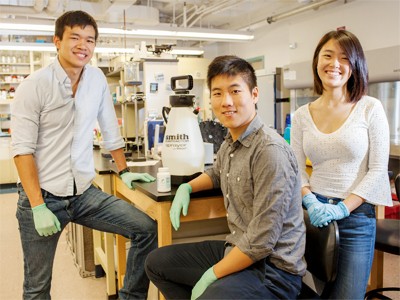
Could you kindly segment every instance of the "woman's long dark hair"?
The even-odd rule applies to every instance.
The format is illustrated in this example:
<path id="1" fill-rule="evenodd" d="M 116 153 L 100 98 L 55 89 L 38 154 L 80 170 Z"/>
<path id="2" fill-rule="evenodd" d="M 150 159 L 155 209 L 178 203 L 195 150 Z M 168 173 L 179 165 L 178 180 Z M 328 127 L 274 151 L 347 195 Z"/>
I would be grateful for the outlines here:
<path id="1" fill-rule="evenodd" d="M 341 48 L 344 52 L 349 61 L 350 66 L 352 73 L 347 83 L 347 90 L 349 94 L 349 102 L 357 102 L 367 93 L 368 85 L 368 69 L 364 53 L 361 45 L 357 37 L 349 31 L 343 30 L 337 31 L 330 31 L 323 36 L 319 42 L 314 53 L 313 61 L 312 65 L 314 77 L 314 91 L 321 96 L 323 92 L 323 87 L 321 79 L 319 77 L 317 69 L 319 54 L 323 46 L 332 39 L 338 42 Z"/>

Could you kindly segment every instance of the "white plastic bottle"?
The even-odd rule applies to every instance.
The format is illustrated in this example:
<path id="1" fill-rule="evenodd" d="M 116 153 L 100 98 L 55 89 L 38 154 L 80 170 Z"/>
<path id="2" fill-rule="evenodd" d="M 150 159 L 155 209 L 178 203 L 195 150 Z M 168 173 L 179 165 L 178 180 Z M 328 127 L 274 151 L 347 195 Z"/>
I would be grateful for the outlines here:
<path id="1" fill-rule="evenodd" d="M 171 176 L 169 172 L 169 168 L 167 167 L 160 167 L 159 169 L 158 167 L 157 180 L 157 191 L 160 192 L 170 192 L 171 190 Z"/>

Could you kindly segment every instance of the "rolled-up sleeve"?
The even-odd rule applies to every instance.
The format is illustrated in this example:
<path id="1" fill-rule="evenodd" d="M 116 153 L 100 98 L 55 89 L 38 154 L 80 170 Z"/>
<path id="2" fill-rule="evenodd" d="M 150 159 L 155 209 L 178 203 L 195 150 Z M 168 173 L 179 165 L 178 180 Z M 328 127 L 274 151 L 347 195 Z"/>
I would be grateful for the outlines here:
<path id="1" fill-rule="evenodd" d="M 296 183 L 296 173 L 293 164 L 285 153 L 285 149 L 277 145 L 270 145 L 259 152 L 253 161 L 252 173 L 254 198 L 252 199 L 253 205 L 253 214 L 247 228 L 239 240 L 236 244 L 239 249 L 255 261 L 259 260 L 271 254 L 274 250 L 278 242 L 282 237 L 283 226 L 287 221 L 287 217 L 290 204 L 294 201 L 293 197 L 294 187 Z"/>
<path id="2" fill-rule="evenodd" d="M 103 139 L 102 146 L 109 151 L 115 150 L 124 147 L 124 141 L 120 133 L 119 129 L 118 122 L 112 100 L 108 85 L 104 85 L 102 100 L 99 109 L 98 116 L 97 116 L 101 131 Z"/>
<path id="3" fill-rule="evenodd" d="M 261 120 L 256 117 L 241 138 L 234 142 L 229 136 L 220 148 L 216 165 L 213 170 L 207 171 L 216 185 L 220 179 L 220 187 L 224 197 L 224 202 L 227 212 L 227 220 L 230 231 L 226 238 L 227 242 L 233 244 L 254 261 L 268 257 L 275 266 L 291 273 L 303 275 L 305 271 L 305 265 L 302 258 L 304 253 L 305 239 L 305 231 L 301 206 L 300 177 L 296 159 L 289 145 L 275 132 L 267 127 L 263 129 Z"/>
<path id="4" fill-rule="evenodd" d="M 31 94 L 37 92 L 34 82 L 28 78 L 20 84 L 16 92 L 15 99 L 11 105 L 11 121 L 12 143 L 12 153 L 13 157 L 19 155 L 32 154 L 36 151 L 40 117 L 40 102 L 38 101 L 39 97 Z"/>

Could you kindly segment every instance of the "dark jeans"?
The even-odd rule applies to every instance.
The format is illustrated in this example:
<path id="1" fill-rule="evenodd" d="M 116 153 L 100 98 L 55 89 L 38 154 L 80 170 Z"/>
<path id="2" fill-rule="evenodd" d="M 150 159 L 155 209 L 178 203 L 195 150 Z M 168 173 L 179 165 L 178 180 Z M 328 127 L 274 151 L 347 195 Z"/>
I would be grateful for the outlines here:
<path id="1" fill-rule="evenodd" d="M 336 279 L 332 288 L 332 292 L 329 299 L 357 299 L 362 300 L 366 291 L 373 260 L 376 228 L 375 206 L 368 203 L 364 203 L 357 208 L 347 217 L 337 221 L 339 228 L 339 234 L 340 238 L 338 272 Z M 316 194 L 318 200 L 323 203 L 336 204 L 343 199 L 331 198 Z"/>
<path id="2" fill-rule="evenodd" d="M 111 195 L 107 194 L 92 186 L 81 195 L 66 197 L 59 197 L 42 190 L 43 198 L 48 207 L 57 217 L 61 224 L 62 230 L 70 221 L 79 224 L 101 231 L 119 234 L 130 239 L 131 245 L 127 259 L 126 274 L 123 287 L 119 292 L 120 299 L 146 299 L 148 290 L 149 282 L 144 270 L 144 262 L 148 253 L 157 247 L 157 233 L 156 223 L 145 214 L 130 204 Z M 21 185 L 19 183 L 18 188 L 19 198 L 16 216 L 18 220 L 24 257 L 24 289 L 23 299 L 51 299 L 50 293 L 53 261 L 57 245 L 61 232 L 47 237 L 39 236 L 35 228 L 32 212 L 28 198 Z M 65 287 L 68 288 L 68 282 Z"/>
<path id="3" fill-rule="evenodd" d="M 204 272 L 223 258 L 225 249 L 224 241 L 206 241 L 197 243 L 180 244 L 162 247 L 155 250 L 147 256 L 145 265 L 146 273 L 150 279 L 158 288 L 167 299 L 190 299 L 192 289 Z M 210 285 L 200 297 L 199 299 L 295 299 L 301 288 L 301 276 L 290 274 L 277 268 L 265 259 L 255 263 L 251 266 L 241 271 L 222 278 Z"/>

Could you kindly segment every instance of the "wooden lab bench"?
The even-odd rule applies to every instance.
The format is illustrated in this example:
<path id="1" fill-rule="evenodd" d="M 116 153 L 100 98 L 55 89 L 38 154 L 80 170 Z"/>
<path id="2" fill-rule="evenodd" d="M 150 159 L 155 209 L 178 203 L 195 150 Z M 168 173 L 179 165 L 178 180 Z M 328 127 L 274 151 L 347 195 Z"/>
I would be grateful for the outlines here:
<path id="1" fill-rule="evenodd" d="M 172 244 L 172 227 L 169 216 L 169 211 L 178 186 L 173 186 L 171 192 L 165 193 L 161 193 L 157 192 L 157 183 L 153 182 L 149 183 L 135 182 L 135 189 L 129 189 L 118 176 L 115 167 L 107 159 L 101 158 L 99 151 L 95 156 L 96 177 L 93 183 L 103 190 L 133 204 L 157 222 L 158 238 L 158 247 Z M 113 298 L 117 293 L 117 289 L 122 287 L 126 269 L 126 245 L 127 239 L 119 235 L 115 235 L 116 243 L 116 253 L 114 253 L 114 235 L 109 233 L 104 233 L 97 231 L 93 232 L 94 239 L 95 265 L 101 265 L 106 275 L 107 289 L 108 298 Z M 217 219 L 226 217 L 226 212 L 222 195 L 221 190 L 211 190 L 198 193 L 191 194 L 191 202 L 189 207 L 188 216 L 181 216 L 181 223 L 196 221 Z M 153 166 L 137 167 L 130 167 L 132 172 L 148 173 L 156 178 L 157 169 L 161 166 L 160 162 Z M 115 269 L 115 260 L 115 256 L 117 264 Z M 115 284 L 117 278 L 118 288 Z M 159 299 L 163 298 L 161 294 Z"/>

